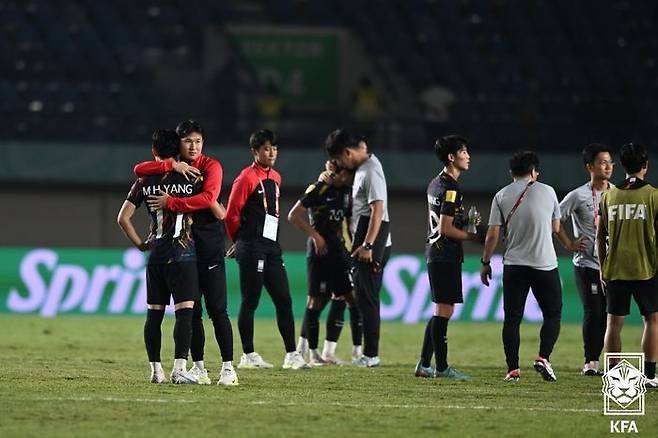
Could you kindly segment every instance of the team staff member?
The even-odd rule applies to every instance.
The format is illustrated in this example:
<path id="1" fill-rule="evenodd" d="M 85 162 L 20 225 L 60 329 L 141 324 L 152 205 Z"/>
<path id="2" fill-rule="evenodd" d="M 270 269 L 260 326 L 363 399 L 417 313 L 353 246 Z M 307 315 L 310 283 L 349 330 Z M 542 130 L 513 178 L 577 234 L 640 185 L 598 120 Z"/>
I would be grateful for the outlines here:
<path id="1" fill-rule="evenodd" d="M 482 259 L 481 280 L 488 287 L 491 273 L 490 259 L 497 244 L 501 228 L 506 242 L 504 255 L 503 288 L 504 312 L 503 340 L 508 370 L 505 381 L 518 381 L 520 377 L 519 360 L 520 328 L 528 293 L 531 288 L 542 312 L 543 322 L 540 333 L 539 354 L 533 365 L 546 381 L 556 381 L 556 376 L 548 359 L 559 336 L 562 304 L 562 293 L 556 254 L 551 234 L 560 230 L 560 209 L 554 189 L 550 186 L 537 181 L 539 173 L 539 159 L 535 153 L 526 151 L 514 154 L 510 161 L 510 173 L 514 181 L 499 191 L 492 201 L 489 222 Z"/>
<path id="2" fill-rule="evenodd" d="M 375 155 L 368 152 L 368 146 L 364 139 L 355 138 L 346 131 L 339 129 L 329 134 L 325 142 L 326 149 L 330 157 L 336 160 L 338 165 L 350 169 L 356 169 L 352 189 L 353 206 L 350 227 L 354 239 L 352 272 L 357 303 L 362 316 L 364 340 L 363 356 L 354 361 L 357 365 L 365 367 L 378 367 L 381 363 L 379 356 L 380 318 L 380 290 L 382 285 L 383 271 L 390 254 L 391 240 L 389 230 L 389 217 L 387 205 L 387 189 L 385 177 L 381 163 Z"/>
<path id="3" fill-rule="evenodd" d="M 457 182 L 461 174 L 469 169 L 470 159 L 467 140 L 459 136 L 451 135 L 436 139 L 435 152 L 444 165 L 444 169 L 428 184 L 427 195 L 429 213 L 428 234 L 426 245 L 427 268 L 434 304 L 434 315 L 428 322 L 425 332 L 420 360 L 415 368 L 415 375 L 419 377 L 443 377 L 456 380 L 469 380 L 468 376 L 448 366 L 447 357 L 448 344 L 447 337 L 448 322 L 454 311 L 455 303 L 463 303 L 462 286 L 462 264 L 464 259 L 462 241 L 476 239 L 478 235 L 461 230 L 467 224 L 463 206 L 463 195 Z M 432 351 L 436 355 L 436 369 L 431 367 Z"/>
<path id="4" fill-rule="evenodd" d="M 642 340 L 642 348 L 645 356 L 644 373 L 647 378 L 646 387 L 651 388 L 658 388 L 658 379 L 656 375 L 656 363 L 658 359 L 658 294 L 657 279 L 658 263 L 656 251 L 656 230 L 658 226 L 658 191 L 644 181 L 648 168 L 648 153 L 646 147 L 641 144 L 628 143 L 622 146 L 620 153 L 620 161 L 627 174 L 627 179 L 603 195 L 601 203 L 599 224 L 597 231 L 597 243 L 599 256 L 601 263 L 601 278 L 607 288 L 607 307 L 608 317 L 605 338 L 605 352 L 622 352 L 621 333 L 625 315 L 629 314 L 631 294 L 637 304 L 644 319 L 644 330 Z"/>
<path id="5" fill-rule="evenodd" d="M 249 141 L 254 160 L 252 164 L 244 169 L 234 181 L 228 203 L 225 224 L 229 235 L 235 243 L 235 257 L 239 265 L 242 300 L 239 313 L 238 326 L 244 351 L 238 368 L 270 368 L 274 366 L 266 361 L 254 350 L 254 314 L 257 309 L 263 285 L 271 296 L 276 309 L 278 328 L 283 339 L 286 352 L 282 368 L 300 369 L 309 367 L 302 357 L 296 350 L 293 311 L 287 276 L 278 239 L 279 205 L 281 178 L 278 172 L 273 169 L 278 153 L 276 138 L 273 132 L 268 130 L 259 130 L 252 134 Z"/>
<path id="6" fill-rule="evenodd" d="M 596 225 L 601 196 L 612 186 L 609 181 L 613 170 L 612 152 L 609 147 L 601 144 L 590 144 L 584 148 L 582 154 L 585 167 L 590 175 L 590 181 L 568 193 L 560 204 L 562 223 L 566 222 L 571 216 L 575 240 L 571 240 L 562 226 L 557 237 L 566 249 L 573 252 L 573 260 L 576 283 L 584 308 L 582 331 L 585 359 L 581 374 L 590 376 L 603 375 L 599 368 L 599 357 L 603 347 L 606 323 L 606 311 L 605 292 L 600 282 L 599 262 L 595 249 Z"/>
<path id="7" fill-rule="evenodd" d="M 132 243 L 142 251 L 151 249 L 147 264 L 147 316 L 144 328 L 144 338 L 151 369 L 151 383 L 163 383 L 165 379 L 160 357 L 161 339 L 161 325 L 164 315 L 165 308 L 173 295 L 176 320 L 174 327 L 175 360 L 171 376 L 172 383 L 187 384 L 198 384 L 198 378 L 187 371 L 186 364 L 192 333 L 192 318 L 194 302 L 199 299 L 195 246 L 190 227 L 192 219 L 190 214 L 178 214 L 148 207 L 151 224 L 148 243 L 142 240 L 132 224 L 132 216 L 150 194 L 168 190 L 178 196 L 190 196 L 197 192 L 200 185 L 176 173 L 167 173 L 140 178 L 134 183 L 119 213 L 117 220 L 119 225 Z M 153 154 L 156 159 L 164 159 L 178 155 L 178 137 L 174 131 L 166 130 L 157 130 L 153 136 Z"/>
<path id="8" fill-rule="evenodd" d="M 222 357 L 222 366 L 217 383 L 228 386 L 238 385 L 238 378 L 233 366 L 233 332 L 227 309 L 226 275 L 224 258 L 225 248 L 224 226 L 221 220 L 225 213 L 219 201 L 223 172 L 219 161 L 202 154 L 204 140 L 202 127 L 198 122 L 191 120 L 180 122 L 175 131 L 180 139 L 180 161 L 171 160 L 146 162 L 136 165 L 134 171 L 139 176 L 167 172 L 173 170 L 193 179 L 202 174 L 203 180 L 202 192 L 188 198 L 175 198 L 166 194 L 147 201 L 151 206 L 178 213 L 194 212 L 192 230 L 197 248 L 197 263 L 200 287 L 203 294 L 207 310 L 213 324 L 214 332 Z M 210 384 L 203 362 L 205 340 L 201 305 L 199 301 L 194 307 L 193 332 L 191 351 L 194 364 L 190 372 L 199 377 L 200 383 Z"/>
<path id="9" fill-rule="evenodd" d="M 344 311 L 347 303 L 350 309 L 353 344 L 353 355 L 361 349 L 362 336 L 359 312 L 355 305 L 352 293 L 352 286 L 349 274 L 350 266 L 350 256 L 347 246 L 352 244 L 346 224 L 350 217 L 352 208 L 351 195 L 352 172 L 346 169 L 336 169 L 330 175 L 330 182 L 318 181 L 311 184 L 289 212 L 287 219 L 308 235 L 307 249 L 308 301 L 297 349 L 301 353 L 309 352 L 311 365 L 334 364 L 342 363 L 335 356 L 337 341 L 343 326 Z M 319 320 L 321 312 L 331 300 L 331 305 L 326 325 L 326 338 L 322 354 L 318 352 Z M 308 214 L 310 222 L 304 217 Z"/>

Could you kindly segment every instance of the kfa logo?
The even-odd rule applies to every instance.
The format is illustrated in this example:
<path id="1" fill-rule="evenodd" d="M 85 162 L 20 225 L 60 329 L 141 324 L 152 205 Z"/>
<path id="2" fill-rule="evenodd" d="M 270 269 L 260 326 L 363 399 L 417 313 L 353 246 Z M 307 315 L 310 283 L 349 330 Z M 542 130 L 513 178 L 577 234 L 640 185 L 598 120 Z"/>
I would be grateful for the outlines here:
<path id="1" fill-rule="evenodd" d="M 603 379 L 604 415 L 645 415 L 645 408 L 646 378 L 644 374 L 644 353 L 606 353 Z M 631 432 L 638 433 L 637 425 L 634 420 L 610 420 L 610 433 L 626 433 Z"/>

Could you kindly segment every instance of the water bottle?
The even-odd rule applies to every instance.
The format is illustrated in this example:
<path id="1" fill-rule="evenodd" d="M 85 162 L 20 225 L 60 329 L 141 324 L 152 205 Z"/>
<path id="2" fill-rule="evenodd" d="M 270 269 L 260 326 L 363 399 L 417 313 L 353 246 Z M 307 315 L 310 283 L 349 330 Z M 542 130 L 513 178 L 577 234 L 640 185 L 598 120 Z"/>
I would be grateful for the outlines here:
<path id="1" fill-rule="evenodd" d="M 479 214 L 475 206 L 471 206 L 468 212 L 468 221 L 467 225 L 466 230 L 468 233 L 477 234 L 477 224 L 479 216 Z"/>

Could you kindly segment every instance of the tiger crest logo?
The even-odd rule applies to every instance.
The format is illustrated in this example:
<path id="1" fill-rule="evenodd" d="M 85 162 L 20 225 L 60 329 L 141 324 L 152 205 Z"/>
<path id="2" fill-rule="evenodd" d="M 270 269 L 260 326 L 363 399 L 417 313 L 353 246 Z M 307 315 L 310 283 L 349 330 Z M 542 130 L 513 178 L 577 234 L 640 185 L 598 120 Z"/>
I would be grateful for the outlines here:
<path id="1" fill-rule="evenodd" d="M 644 355 L 636 354 L 611 354 L 607 353 L 605 358 L 607 372 L 602 376 L 603 384 L 602 390 L 604 397 L 604 415 L 644 415 L 644 396 L 646 392 L 646 378 L 643 373 Z M 630 361 L 634 362 L 638 359 L 638 367 L 634 366 Z M 626 357 L 630 355 L 634 356 L 632 358 Z M 607 366 L 613 364 L 611 368 Z"/>

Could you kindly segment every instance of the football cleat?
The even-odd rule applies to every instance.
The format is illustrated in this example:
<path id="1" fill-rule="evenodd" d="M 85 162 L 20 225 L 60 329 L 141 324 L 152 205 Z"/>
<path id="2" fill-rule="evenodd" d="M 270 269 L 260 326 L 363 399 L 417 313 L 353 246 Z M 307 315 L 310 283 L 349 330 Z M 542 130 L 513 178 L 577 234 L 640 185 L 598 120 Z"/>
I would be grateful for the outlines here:
<path id="1" fill-rule="evenodd" d="M 243 353 L 240 362 L 237 367 L 241 369 L 267 369 L 274 368 L 272 364 L 265 361 L 263 359 L 257 352 L 252 352 L 248 354 Z"/>
<path id="2" fill-rule="evenodd" d="M 203 385 L 209 385 L 212 383 L 210 378 L 209 378 L 207 370 L 198 368 L 194 366 L 187 372 L 197 378 L 198 382 L 198 384 Z"/>
<path id="3" fill-rule="evenodd" d="M 237 374 L 233 368 L 223 368 L 220 373 L 219 378 L 217 384 L 227 386 L 238 386 L 239 384 L 238 378 Z"/>
<path id="4" fill-rule="evenodd" d="M 546 381 L 556 381 L 557 379 L 555 374 L 549 361 L 539 356 L 535 360 L 533 366 L 536 371 L 541 374 L 542 378 Z"/>
<path id="5" fill-rule="evenodd" d="M 591 367 L 589 364 L 585 364 L 581 371 L 581 374 L 585 376 L 603 376 L 604 373 L 596 368 Z"/>
<path id="6" fill-rule="evenodd" d="M 423 367 L 421 361 L 419 361 L 416 366 L 415 371 L 415 376 L 417 377 L 430 378 L 434 377 L 435 371 L 434 367 L 428 366 L 430 367 Z"/>
<path id="7" fill-rule="evenodd" d="M 333 354 L 328 354 L 328 353 L 322 355 L 322 359 L 328 364 L 333 365 L 342 365 L 346 363 Z"/>
<path id="8" fill-rule="evenodd" d="M 445 378 L 453 380 L 462 381 L 466 381 L 470 380 L 470 376 L 467 375 L 451 367 L 449 367 L 442 371 L 435 370 L 434 377 L 437 378 Z"/>
<path id="9" fill-rule="evenodd" d="M 645 388 L 649 390 L 651 390 L 658 389 L 658 377 L 654 377 L 653 379 L 649 379 L 647 378 L 645 382 Z"/>
<path id="10" fill-rule="evenodd" d="M 172 384 L 198 384 L 198 380 L 196 377 L 185 370 L 181 370 L 173 369 L 170 377 Z"/>
<path id="11" fill-rule="evenodd" d="M 312 367 L 317 367 L 330 364 L 320 355 L 320 353 L 316 350 L 310 350 L 309 354 L 310 358 L 309 357 L 308 365 Z"/>
<path id="12" fill-rule="evenodd" d="M 282 367 L 285 369 L 294 369 L 292 370 L 305 369 L 310 368 L 310 366 L 304 359 L 298 351 L 294 351 L 292 352 L 286 353 Z"/>
<path id="13" fill-rule="evenodd" d="M 152 371 L 151 373 L 150 382 L 158 384 L 165 383 L 166 381 L 165 375 L 163 370 L 159 369 L 161 370 Z"/>
<path id="14" fill-rule="evenodd" d="M 504 379 L 504 381 L 511 382 L 518 382 L 520 379 L 520 371 L 519 369 L 515 369 L 508 372 Z"/>
<path id="15" fill-rule="evenodd" d="M 371 357 L 367 357 L 369 356 L 362 355 L 358 360 L 356 364 L 357 366 L 362 367 L 370 368 L 379 367 L 381 366 L 381 361 L 379 357 L 380 356 Z M 353 364 L 354 362 L 354 357 L 353 359 Z"/>

